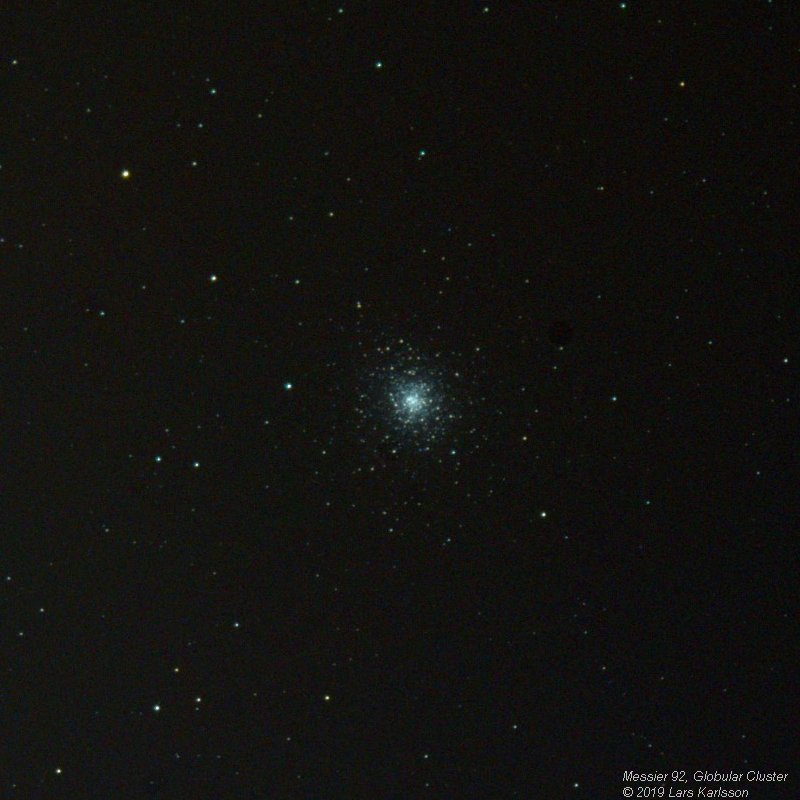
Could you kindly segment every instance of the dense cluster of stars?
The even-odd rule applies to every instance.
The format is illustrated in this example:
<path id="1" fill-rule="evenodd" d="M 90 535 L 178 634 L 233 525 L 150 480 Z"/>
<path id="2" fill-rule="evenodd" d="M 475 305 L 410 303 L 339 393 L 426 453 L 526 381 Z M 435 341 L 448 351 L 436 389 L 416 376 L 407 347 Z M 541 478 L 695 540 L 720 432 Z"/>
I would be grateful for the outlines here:
<path id="1" fill-rule="evenodd" d="M 371 362 L 365 372 L 356 410 L 365 442 L 376 439 L 382 449 L 396 455 L 402 452 L 424 453 L 440 449 L 451 457 L 460 455 L 465 425 L 465 411 L 474 401 L 463 375 L 454 365 L 459 362 L 457 354 L 446 355 L 440 352 L 429 355 L 423 354 L 401 338 L 396 343 L 378 347 L 367 356 Z"/>

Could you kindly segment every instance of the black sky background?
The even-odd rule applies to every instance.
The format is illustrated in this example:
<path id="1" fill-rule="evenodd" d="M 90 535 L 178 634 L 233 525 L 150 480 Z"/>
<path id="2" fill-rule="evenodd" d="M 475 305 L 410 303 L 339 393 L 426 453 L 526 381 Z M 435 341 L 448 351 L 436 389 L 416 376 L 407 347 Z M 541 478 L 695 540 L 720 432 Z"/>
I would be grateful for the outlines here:
<path id="1" fill-rule="evenodd" d="M 751 785 L 753 798 L 793 797 L 792 705 L 797 699 L 796 389 L 798 8 L 788 2 L 631 3 L 260 4 L 31 3 L 1 12 L 0 247 L 6 290 L 0 329 L 3 545 L 0 551 L 1 796 L 28 798 L 620 797 L 623 770 L 789 771 L 789 786 Z M 401 339 L 464 377 L 458 422 L 430 452 L 386 447 L 360 427 L 355 410 L 378 347 Z"/>

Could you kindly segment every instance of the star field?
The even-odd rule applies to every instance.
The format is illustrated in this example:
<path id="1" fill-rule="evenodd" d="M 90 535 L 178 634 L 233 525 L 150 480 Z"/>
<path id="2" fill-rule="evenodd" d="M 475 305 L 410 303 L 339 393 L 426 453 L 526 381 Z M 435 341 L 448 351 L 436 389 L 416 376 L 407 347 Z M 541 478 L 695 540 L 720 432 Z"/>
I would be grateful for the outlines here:
<path id="1" fill-rule="evenodd" d="M 682 5 L 637 0 L 584 3 L 230 3 L 28 3 L 0 12 L 3 121 L 0 142 L 0 248 L 5 300 L 0 320 L 0 525 L 0 798 L 294 800 L 459 798 L 587 800 L 623 797 L 624 774 L 687 772 L 686 789 L 732 787 L 732 780 L 694 778 L 694 773 L 787 773 L 787 781 L 743 783 L 753 800 L 796 798 L 797 546 L 794 508 L 797 413 L 798 4 L 782 0 Z"/>

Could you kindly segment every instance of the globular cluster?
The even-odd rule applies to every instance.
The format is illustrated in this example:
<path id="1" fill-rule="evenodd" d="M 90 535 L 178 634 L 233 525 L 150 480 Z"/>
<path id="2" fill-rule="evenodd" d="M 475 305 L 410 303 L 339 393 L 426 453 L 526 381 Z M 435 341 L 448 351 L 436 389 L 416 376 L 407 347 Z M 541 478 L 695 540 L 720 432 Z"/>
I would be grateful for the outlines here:
<path id="1" fill-rule="evenodd" d="M 394 343 L 374 348 L 366 354 L 367 365 L 364 371 L 356 409 L 364 444 L 374 443 L 390 454 L 438 452 L 451 458 L 460 456 L 470 434 L 475 432 L 469 423 L 469 411 L 475 399 L 470 386 L 459 366 L 459 354 L 424 353 L 401 339 Z"/>

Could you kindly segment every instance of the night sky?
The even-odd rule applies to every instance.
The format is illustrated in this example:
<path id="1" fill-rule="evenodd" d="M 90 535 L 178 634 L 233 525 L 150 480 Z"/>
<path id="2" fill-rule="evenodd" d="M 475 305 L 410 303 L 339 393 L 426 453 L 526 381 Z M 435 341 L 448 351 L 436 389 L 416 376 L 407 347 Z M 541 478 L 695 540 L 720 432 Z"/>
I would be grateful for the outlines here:
<path id="1" fill-rule="evenodd" d="M 746 783 L 754 800 L 797 797 L 794 709 L 798 694 L 797 517 L 789 512 L 797 487 L 798 54 L 800 7 L 789 0 L 729 2 L 317 3 L 32 2 L 0 14 L 0 259 L 5 288 L 0 327 L 2 466 L 0 573 L 0 798 L 306 799 L 598 800 L 623 797 L 623 772 L 685 772 L 697 798 L 694 770 L 788 773 L 787 783 Z"/>

